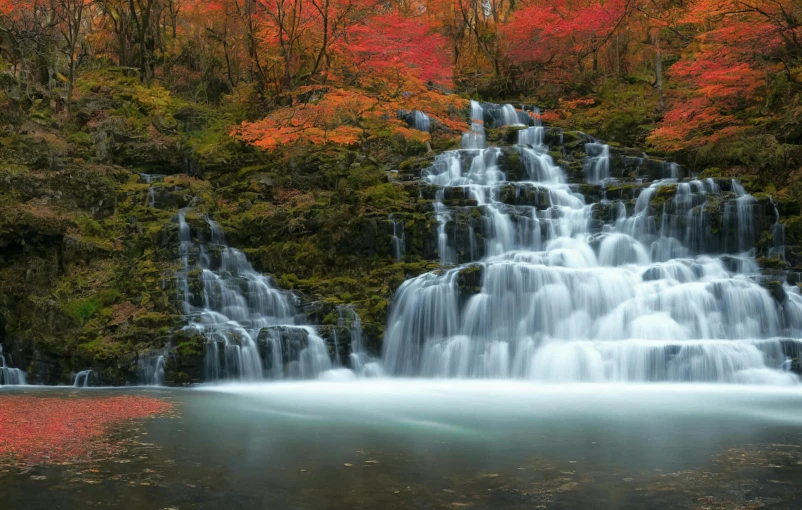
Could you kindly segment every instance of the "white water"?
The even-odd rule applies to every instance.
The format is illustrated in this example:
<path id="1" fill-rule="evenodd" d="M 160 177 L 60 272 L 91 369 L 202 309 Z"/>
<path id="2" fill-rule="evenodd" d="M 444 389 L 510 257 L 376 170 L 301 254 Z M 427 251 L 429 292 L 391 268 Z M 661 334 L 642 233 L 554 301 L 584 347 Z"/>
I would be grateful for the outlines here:
<path id="1" fill-rule="evenodd" d="M 84 388 L 89 387 L 90 378 L 92 374 L 92 370 L 85 370 L 77 373 L 74 378 L 73 386 L 77 388 Z"/>
<path id="2" fill-rule="evenodd" d="M 0 343 L 0 386 L 5 385 L 24 385 L 27 383 L 26 379 L 26 375 L 24 371 L 20 369 L 10 367 L 6 365 L 6 359 L 3 353 L 3 347 Z"/>
<path id="3" fill-rule="evenodd" d="M 270 279 L 256 272 L 241 251 L 227 246 L 222 229 L 213 221 L 207 219 L 210 235 L 208 242 L 195 242 L 183 212 L 178 217 L 181 246 L 180 253 L 183 270 L 178 273 L 179 294 L 188 323 L 184 329 L 202 334 L 205 339 L 205 379 L 211 381 L 221 379 L 257 380 L 265 378 L 302 377 L 308 379 L 332 368 L 329 349 L 314 327 L 303 324 L 303 319 L 296 310 L 295 297 L 275 287 Z"/>
<path id="4" fill-rule="evenodd" d="M 143 384 L 151 386 L 163 386 L 165 382 L 165 371 L 166 357 L 168 354 L 168 348 L 161 351 L 150 351 L 141 355 L 138 361 L 138 369 L 139 379 Z"/>
<path id="5" fill-rule="evenodd" d="M 416 109 L 413 113 L 413 127 L 418 130 L 428 132 L 431 130 L 431 124 L 430 119 L 427 114 Z"/>
<path id="6" fill-rule="evenodd" d="M 584 166 L 588 183 L 595 184 L 601 183 L 610 178 L 610 151 L 608 145 L 594 142 L 585 144 L 585 150 L 588 157 Z"/>
<path id="7" fill-rule="evenodd" d="M 148 189 L 148 193 L 145 205 L 151 208 L 156 208 L 156 199 L 155 188 L 151 185 L 156 182 L 160 182 L 164 181 L 165 176 L 161 174 L 149 174 L 143 173 L 139 174 L 142 181 L 143 182 L 150 185 Z"/>
<path id="8" fill-rule="evenodd" d="M 674 435 L 661 427 L 681 419 L 686 432 L 677 438 L 650 447 L 664 452 L 690 438 L 693 425 L 705 417 L 717 428 L 723 423 L 739 424 L 731 430 L 750 427 L 749 423 L 802 427 L 802 415 L 795 411 L 802 403 L 798 388 L 734 385 L 690 384 L 554 384 L 507 380 L 445 380 L 393 378 L 364 382 L 349 380 L 339 382 L 323 381 L 283 382 L 275 384 L 230 384 L 199 387 L 196 391 L 226 395 L 232 407 L 261 414 L 263 420 L 288 420 L 293 426 L 302 428 L 321 423 L 348 430 L 376 429 L 384 433 L 401 432 L 421 438 L 431 435 L 454 439 L 458 437 L 483 441 L 504 441 L 519 424 L 523 426 L 517 445 L 523 447 L 548 436 L 553 439 L 570 436 L 577 431 L 599 439 L 601 431 L 616 431 L 619 424 L 623 443 L 630 443 L 644 434 L 656 441 L 662 435 L 655 430 Z M 576 451 L 588 453 L 589 441 L 577 441 Z M 719 442 L 723 436 L 720 430 L 711 431 Z M 635 434 L 639 424 L 645 427 Z"/>
<path id="9" fill-rule="evenodd" d="M 756 200 L 736 181 L 731 182 L 732 191 L 725 194 L 714 180 L 677 182 L 678 166 L 664 165 L 668 176 L 642 190 L 630 216 L 623 201 L 613 205 L 616 212 L 601 228 L 591 222 L 594 206 L 569 188 L 563 171 L 551 160 L 537 127 L 519 131 L 519 151 L 528 179 L 510 184 L 498 167 L 499 149 L 485 149 L 478 123 L 463 139 L 463 150 L 441 154 L 421 179 L 439 187 L 434 206 L 439 226 L 436 236 L 443 266 L 475 261 L 472 272 L 478 275 L 478 287 L 466 290 L 460 280 L 468 264 L 406 280 L 394 297 L 384 340 L 383 361 L 390 374 L 441 377 L 525 378 L 546 381 L 695 381 L 761 384 L 793 384 L 799 378 L 786 370 L 790 366 L 783 346 L 802 336 L 802 307 L 794 292 L 780 305 L 756 281 L 757 266 L 754 260 Z M 481 258 L 471 235 L 471 249 L 458 255 L 455 247 L 456 232 L 450 226 L 459 208 L 445 205 L 445 191 L 457 188 L 476 202 L 481 215 Z M 609 150 L 605 144 L 587 144 L 586 176 L 593 185 L 609 178 Z M 513 186 L 517 194 L 532 188 L 545 191 L 549 204 L 510 206 L 498 200 L 502 186 Z M 724 201 L 721 232 L 715 235 L 704 207 L 711 193 Z M 671 195 L 656 207 L 651 202 L 660 190 Z M 481 107 L 474 102 L 471 117 L 481 116 Z"/>
<path id="10" fill-rule="evenodd" d="M 392 241 L 394 259 L 397 261 L 401 261 L 405 254 L 405 246 L 406 240 L 403 221 L 397 220 L 390 215 L 390 220 L 393 228 Z"/>
<path id="11" fill-rule="evenodd" d="M 187 324 L 184 330 L 201 334 L 205 339 L 204 351 L 205 381 L 227 379 L 251 380 L 293 378 L 314 378 L 338 366 L 348 365 L 357 373 L 370 370 L 359 338 L 351 346 L 347 360 L 340 358 L 338 352 L 332 352 L 315 327 L 307 324 L 305 316 L 296 307 L 297 298 L 275 286 L 270 278 L 255 271 L 242 251 L 229 247 L 221 227 L 211 219 L 206 220 L 210 234 L 207 242 L 195 241 L 183 212 L 178 215 L 182 270 L 177 273 L 178 290 Z M 358 316 L 351 310 L 353 317 L 351 328 L 352 336 L 362 336 Z"/>
<path id="12" fill-rule="evenodd" d="M 542 125 L 520 129 L 517 151 L 525 175 L 521 181 L 509 182 L 499 163 L 506 153 L 486 145 L 481 104 L 471 102 L 472 129 L 464 135 L 462 149 L 438 155 L 420 179 L 437 188 L 433 205 L 437 223 L 437 247 L 443 269 L 405 281 L 393 297 L 379 364 L 366 356 L 359 319 L 353 309 L 339 308 L 339 327 L 349 327 L 350 348 L 341 347 L 335 330 L 332 350 L 295 308 L 295 297 L 274 287 L 270 279 L 255 272 L 241 251 L 228 247 L 220 226 L 208 219 L 209 241 L 193 235 L 183 213 L 179 215 L 182 266 L 177 283 L 190 329 L 205 336 L 206 379 L 323 378 L 329 381 L 352 380 L 356 374 L 464 378 L 511 378 L 553 382 L 706 382 L 783 385 L 798 383 L 788 353 L 802 346 L 802 296 L 797 288 L 785 285 L 786 298 L 779 303 L 760 285 L 754 249 L 758 233 L 755 220 L 757 201 L 736 181 L 722 184 L 711 179 L 679 182 L 679 166 L 664 163 L 662 180 L 642 184 L 634 206 L 623 201 L 588 203 L 548 154 Z M 602 185 L 610 178 L 610 151 L 603 143 L 588 143 L 585 165 L 586 183 Z M 397 261 L 404 257 L 404 225 L 391 217 L 393 254 Z M 494 122 L 518 124 L 522 113 L 503 106 L 490 112 Z M 716 212 L 706 210 L 711 195 L 720 204 L 718 226 L 712 224 Z M 473 219 L 459 228 L 456 220 L 467 211 Z M 467 232 L 469 242 L 458 247 L 456 239 Z"/>

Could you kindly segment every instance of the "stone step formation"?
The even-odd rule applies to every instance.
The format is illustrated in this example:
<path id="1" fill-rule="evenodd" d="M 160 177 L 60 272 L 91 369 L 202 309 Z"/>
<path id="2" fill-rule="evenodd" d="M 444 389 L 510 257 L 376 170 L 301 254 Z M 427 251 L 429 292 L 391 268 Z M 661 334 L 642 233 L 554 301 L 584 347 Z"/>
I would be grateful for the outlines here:
<path id="1" fill-rule="evenodd" d="M 421 195 L 432 200 L 437 220 L 436 245 L 443 269 L 405 281 L 395 296 L 383 345 L 383 365 L 390 374 L 438 377 L 530 378 L 545 381 L 667 381 L 793 384 L 799 380 L 794 372 L 802 326 L 802 298 L 791 274 L 762 274 L 756 255 L 785 258 L 781 235 L 774 235 L 770 246 L 761 240 L 761 232 L 779 232 L 777 211 L 769 197 L 751 197 L 737 180 L 696 179 L 678 165 L 615 149 L 582 134 L 567 134 L 537 125 L 537 118 L 508 106 L 490 108 L 472 103 L 473 126 L 463 139 L 463 148 L 438 155 L 417 177 L 426 184 Z M 518 143 L 505 147 L 488 146 L 484 127 L 497 128 L 514 123 L 496 140 Z"/>
<path id="2" fill-rule="evenodd" d="M 184 321 L 165 348 L 142 353 L 137 368 L 141 384 L 156 385 L 177 381 L 166 374 L 179 371 L 195 381 L 377 376 L 522 378 L 546 381 L 687 381 L 782 384 L 798 383 L 802 330 L 802 297 L 796 284 L 801 278 L 788 268 L 800 265 L 786 249 L 784 227 L 771 196 L 751 196 L 737 180 L 694 176 L 681 166 L 628 149 L 610 146 L 585 134 L 541 125 L 537 108 L 471 103 L 472 128 L 462 137 L 462 148 L 427 157 L 401 168 L 394 179 L 417 190 L 416 214 L 428 219 L 409 233 L 404 213 L 392 214 L 385 220 L 394 258 L 401 263 L 409 253 L 431 261 L 437 269 L 404 281 L 391 301 L 380 360 L 368 353 L 359 316 L 353 306 L 336 306 L 337 325 L 320 326 L 320 311 L 254 269 L 243 251 L 228 246 L 223 229 L 209 217 L 196 217 L 191 204 L 176 216 L 179 241 L 176 302 Z M 434 127 L 424 112 L 398 112 L 414 128 L 429 131 Z M 0 384 L 25 384 L 24 372 L 2 365 Z M 76 386 L 103 384 L 90 369 L 75 375 Z M 150 207 L 169 205 L 151 186 L 145 202 Z M 203 351 L 187 357 L 183 343 L 190 338 Z M 144 183 L 160 182 L 162 176 L 142 175 Z"/>

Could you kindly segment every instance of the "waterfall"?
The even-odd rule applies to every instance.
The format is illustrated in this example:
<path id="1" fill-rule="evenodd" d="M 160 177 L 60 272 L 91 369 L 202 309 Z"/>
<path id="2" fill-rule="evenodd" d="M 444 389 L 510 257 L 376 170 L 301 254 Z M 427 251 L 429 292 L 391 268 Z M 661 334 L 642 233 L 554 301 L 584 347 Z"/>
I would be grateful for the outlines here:
<path id="1" fill-rule="evenodd" d="M 183 330 L 204 336 L 204 370 L 206 380 L 232 379 L 247 380 L 290 377 L 313 378 L 333 367 L 328 346 L 313 327 L 305 324 L 303 315 L 298 313 L 294 296 L 277 288 L 269 277 L 263 276 L 253 268 L 242 251 L 229 247 L 222 228 L 211 219 L 205 219 L 210 239 L 195 241 L 192 235 L 192 229 L 186 220 L 186 214 L 183 210 L 178 216 L 180 244 L 179 253 L 182 269 L 177 272 L 177 288 L 187 323 Z"/>
<path id="2" fill-rule="evenodd" d="M 155 188 L 151 185 L 155 182 L 161 182 L 164 180 L 165 176 L 161 174 L 153 174 L 141 173 L 139 175 L 142 182 L 150 185 L 148 189 L 148 193 L 145 205 L 150 208 L 156 208 L 156 201 Z"/>
<path id="3" fill-rule="evenodd" d="M 337 323 L 338 327 L 347 329 L 350 340 L 350 351 L 347 364 L 350 369 L 354 374 L 370 377 L 376 377 L 384 374 L 379 362 L 371 358 L 368 353 L 365 344 L 362 322 L 354 307 L 350 305 L 337 305 L 338 318 Z"/>
<path id="4" fill-rule="evenodd" d="M 471 126 L 471 130 L 463 135 L 461 144 L 463 149 L 486 149 L 487 147 L 485 132 L 483 125 L 477 122 L 473 122 Z"/>
<path id="5" fill-rule="evenodd" d="M 8 367 L 6 363 L 6 359 L 3 353 L 3 347 L 0 343 L 0 386 L 5 385 L 27 385 L 26 374 L 23 370 L 16 368 Z"/>
<path id="6" fill-rule="evenodd" d="M 540 108 L 536 107 L 531 107 L 531 116 L 534 126 L 538 127 L 542 126 L 541 112 Z"/>
<path id="7" fill-rule="evenodd" d="M 774 208 L 775 222 L 772 228 L 772 246 L 769 251 L 769 256 L 778 258 L 784 261 L 786 260 L 786 241 L 785 224 L 780 221 L 780 215 L 775 203 Z"/>
<path id="8" fill-rule="evenodd" d="M 601 183 L 610 177 L 610 153 L 608 144 L 594 142 L 585 144 L 585 151 L 587 155 L 584 166 L 585 171 L 588 183 L 595 184 Z"/>
<path id="9" fill-rule="evenodd" d="M 394 259 L 400 262 L 403 258 L 405 253 L 405 240 L 404 223 L 401 221 L 394 218 L 390 214 L 390 220 L 393 228 L 392 241 Z"/>
<path id="10" fill-rule="evenodd" d="M 74 377 L 73 386 L 77 388 L 82 388 L 89 387 L 90 377 L 92 374 L 92 369 L 78 372 Z"/>
<path id="11" fill-rule="evenodd" d="M 529 127 L 518 132 L 518 145 L 527 145 L 537 147 L 543 145 L 544 135 L 544 128 L 541 126 L 537 126 L 533 127 Z"/>
<path id="12" fill-rule="evenodd" d="M 728 234 L 726 240 L 728 248 L 732 251 L 743 252 L 752 248 L 756 240 L 756 232 L 754 222 L 754 208 L 756 204 L 755 198 L 747 193 L 743 187 L 737 180 L 733 180 L 731 184 L 736 197 L 725 204 L 724 217 L 724 223 L 725 229 Z"/>
<path id="13" fill-rule="evenodd" d="M 519 123 L 518 115 L 516 109 L 512 105 L 506 104 L 502 106 L 502 125 L 514 125 Z"/>
<path id="14" fill-rule="evenodd" d="M 471 111 L 470 118 L 472 123 L 482 123 L 484 118 L 483 108 L 479 102 L 472 100 L 470 102 Z"/>
<path id="15" fill-rule="evenodd" d="M 797 285 L 768 285 L 760 279 L 756 255 L 765 202 L 750 195 L 737 180 L 688 179 L 676 164 L 612 154 L 606 143 L 586 143 L 582 175 L 568 174 L 552 159 L 540 119 L 509 105 L 489 105 L 471 101 L 471 129 L 463 135 L 461 149 L 441 153 L 420 173 L 437 222 L 435 242 L 441 268 L 406 280 L 395 292 L 388 314 L 381 361 L 369 358 L 361 320 L 352 306 L 338 305 L 336 326 L 326 325 L 334 339 L 328 343 L 298 310 L 296 298 L 253 269 L 244 253 L 228 245 L 222 228 L 208 217 L 191 227 L 183 210 L 177 217 L 180 241 L 177 287 L 186 322 L 185 331 L 203 336 L 205 379 L 325 378 L 335 380 L 377 375 L 468 378 L 517 378 L 548 382 L 708 382 L 742 384 L 796 384 L 800 378 L 792 370 L 802 346 L 802 296 Z M 508 148 L 488 147 L 485 128 L 519 124 L 517 144 Z M 402 222 L 391 215 L 393 258 L 403 261 L 406 238 Z M 659 179 L 650 182 L 625 176 L 611 179 L 611 166 L 621 164 Z M 165 354 L 156 352 L 148 362 L 148 381 L 163 381 Z M 773 254 L 785 246 L 783 227 L 775 210 Z"/>
<path id="16" fill-rule="evenodd" d="M 165 366 L 167 353 L 167 349 L 159 351 L 150 351 L 144 354 L 138 359 L 137 370 L 140 382 L 143 384 L 151 386 L 163 386 L 165 382 Z"/>
<path id="17" fill-rule="evenodd" d="M 517 110 L 512 104 L 505 104 L 501 105 L 488 103 L 482 104 L 472 100 L 471 105 L 471 118 L 472 122 L 480 122 L 489 128 L 498 128 L 506 126 L 528 126 L 539 125 L 539 109 L 535 108 L 529 108 L 532 112 L 533 116 L 526 112 L 526 107 Z"/>
<path id="18" fill-rule="evenodd" d="M 712 179 L 679 181 L 680 167 L 665 164 L 661 181 L 631 184 L 639 190 L 630 214 L 624 200 L 588 203 L 576 184 L 594 188 L 610 177 L 610 147 L 600 143 L 586 144 L 585 183 L 571 183 L 544 146 L 542 126 L 519 130 L 517 151 L 525 173 L 512 181 L 499 167 L 499 148 L 487 148 L 477 121 L 463 138 L 463 149 L 440 154 L 420 178 L 435 188 L 434 210 L 438 222 L 437 245 L 443 269 L 405 280 L 392 299 L 383 345 L 383 364 L 388 373 L 398 376 L 520 378 L 544 381 L 629 382 L 639 381 L 712 382 L 750 384 L 794 384 L 800 379 L 789 370 L 788 348 L 802 348 L 802 297 L 795 286 L 785 285 L 783 303 L 758 283 L 755 259 L 757 202 L 736 180 L 724 186 Z M 471 116 L 474 121 L 489 112 L 473 101 Z M 457 227 L 457 218 L 468 210 L 471 228 Z M 466 233 L 477 241 L 477 249 L 464 250 Z M 462 199 L 455 206 L 449 196 Z"/>
<path id="19" fill-rule="evenodd" d="M 429 116 L 423 112 L 416 109 L 413 113 L 413 127 L 418 130 L 426 132 L 430 132 L 431 128 Z"/>

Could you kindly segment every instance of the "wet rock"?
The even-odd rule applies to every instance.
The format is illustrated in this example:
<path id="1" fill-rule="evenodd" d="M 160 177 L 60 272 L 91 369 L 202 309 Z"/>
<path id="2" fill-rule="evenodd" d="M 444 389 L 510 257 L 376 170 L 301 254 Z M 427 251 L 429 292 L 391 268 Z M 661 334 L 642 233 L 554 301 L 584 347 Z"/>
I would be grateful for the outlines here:
<path id="1" fill-rule="evenodd" d="M 469 296 L 481 292 L 484 273 L 484 266 L 480 264 L 472 264 L 460 270 L 457 281 L 460 291 L 461 296 Z"/>
<path id="2" fill-rule="evenodd" d="M 762 281 L 760 285 L 768 291 L 774 301 L 780 305 L 784 303 L 787 299 L 787 295 L 781 281 L 775 280 L 769 281 Z"/>

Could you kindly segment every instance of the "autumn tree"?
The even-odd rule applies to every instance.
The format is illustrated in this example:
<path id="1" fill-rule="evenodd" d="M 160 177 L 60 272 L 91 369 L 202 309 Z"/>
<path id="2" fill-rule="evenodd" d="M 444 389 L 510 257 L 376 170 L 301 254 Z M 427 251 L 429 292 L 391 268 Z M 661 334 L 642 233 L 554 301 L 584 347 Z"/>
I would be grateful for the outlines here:
<path id="1" fill-rule="evenodd" d="M 365 82 L 379 80 L 383 86 L 393 83 L 404 83 L 410 76 L 426 82 L 441 84 L 450 84 L 452 77 L 448 46 L 446 40 L 429 25 L 425 17 L 405 17 L 396 12 L 365 17 L 348 29 L 348 44 L 339 46 L 344 59 L 350 60 L 350 65 L 354 77 L 359 77 Z"/>
<path id="2" fill-rule="evenodd" d="M 2 40 L 0 47 L 3 56 L 11 65 L 21 93 L 24 84 L 24 95 L 29 98 L 34 87 L 44 91 L 52 101 L 55 97 L 54 91 L 58 61 L 58 33 L 56 27 L 58 22 L 47 0 L 21 0 L 23 1 L 4 3 L 0 9 L 0 33 Z"/>
<path id="3" fill-rule="evenodd" d="M 552 79 L 564 79 L 567 75 L 582 74 L 588 71 L 597 72 L 600 65 L 600 50 L 614 42 L 614 36 L 625 27 L 632 8 L 631 0 L 610 0 L 603 2 L 592 0 L 572 0 L 552 3 L 536 0 L 521 7 L 503 28 L 503 34 L 509 49 L 508 53 L 511 60 L 518 63 L 522 69 L 549 70 Z"/>
<path id="4" fill-rule="evenodd" d="M 83 29 L 84 15 L 85 10 L 88 0 L 51 0 L 51 7 L 57 21 L 59 30 L 64 40 L 63 53 L 67 56 L 69 72 L 68 79 L 68 89 L 66 102 L 67 106 L 68 115 L 72 115 L 72 101 L 76 75 L 77 50 L 84 33 Z"/>
<path id="5" fill-rule="evenodd" d="M 780 77 L 792 83 L 797 83 L 800 76 L 800 38 L 802 34 L 802 9 L 794 0 L 698 0 L 685 11 L 681 21 L 698 27 L 701 31 L 688 46 L 682 58 L 668 70 L 669 76 L 678 84 L 668 110 L 661 124 L 651 137 L 651 142 L 665 150 L 677 150 L 699 147 L 705 144 L 719 142 L 748 132 L 755 123 L 749 120 L 771 114 L 766 109 L 766 99 L 773 82 Z"/>

